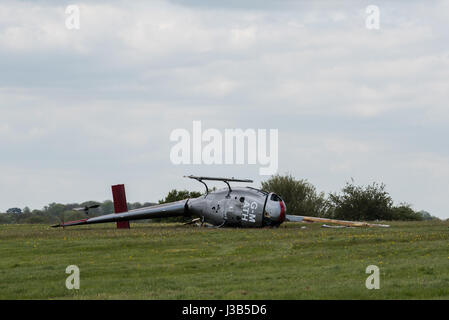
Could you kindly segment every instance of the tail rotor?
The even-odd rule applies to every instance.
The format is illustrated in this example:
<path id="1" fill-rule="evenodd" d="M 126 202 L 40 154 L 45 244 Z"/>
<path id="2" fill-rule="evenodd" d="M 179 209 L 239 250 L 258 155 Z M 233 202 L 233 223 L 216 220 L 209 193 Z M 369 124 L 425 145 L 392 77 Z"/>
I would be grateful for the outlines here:
<path id="1" fill-rule="evenodd" d="M 87 216 L 89 214 L 89 209 L 94 209 L 100 207 L 100 204 L 94 204 L 94 205 L 82 207 L 80 207 L 72 209 L 72 210 L 77 211 L 84 211 Z"/>

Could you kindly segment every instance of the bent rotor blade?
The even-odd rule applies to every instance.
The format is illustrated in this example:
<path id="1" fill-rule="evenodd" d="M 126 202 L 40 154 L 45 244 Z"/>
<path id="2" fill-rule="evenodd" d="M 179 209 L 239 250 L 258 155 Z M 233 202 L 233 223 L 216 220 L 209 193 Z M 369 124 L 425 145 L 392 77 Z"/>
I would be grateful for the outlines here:
<path id="1" fill-rule="evenodd" d="M 287 215 L 286 217 L 286 221 L 295 222 L 315 222 L 332 223 L 345 226 L 358 227 L 390 227 L 389 225 L 379 224 L 372 224 L 364 222 L 352 221 L 340 220 L 334 219 L 322 218 L 306 216 L 301 216 Z"/>

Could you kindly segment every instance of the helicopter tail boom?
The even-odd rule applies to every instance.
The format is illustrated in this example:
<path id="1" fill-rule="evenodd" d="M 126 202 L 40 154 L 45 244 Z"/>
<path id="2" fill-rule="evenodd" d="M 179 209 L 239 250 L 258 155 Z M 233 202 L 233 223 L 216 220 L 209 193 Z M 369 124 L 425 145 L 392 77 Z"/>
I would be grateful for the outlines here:
<path id="1" fill-rule="evenodd" d="M 183 216 L 187 214 L 187 205 L 188 199 L 187 199 L 169 203 L 156 205 L 132 210 L 120 213 L 113 213 L 91 218 L 90 218 L 53 225 L 52 227 L 62 227 L 78 225 L 92 224 L 112 222 L 127 222 L 131 220 L 149 219 L 170 217 L 177 216 Z"/>

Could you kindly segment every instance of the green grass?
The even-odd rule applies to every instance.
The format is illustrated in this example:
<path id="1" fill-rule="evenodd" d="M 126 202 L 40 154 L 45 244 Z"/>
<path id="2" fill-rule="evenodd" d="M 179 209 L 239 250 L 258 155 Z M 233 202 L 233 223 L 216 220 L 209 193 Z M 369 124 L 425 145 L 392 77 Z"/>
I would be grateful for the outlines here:
<path id="1" fill-rule="evenodd" d="M 286 224 L 277 229 L 214 229 L 172 224 L 132 224 L 131 230 L 117 230 L 113 224 L 54 229 L 43 225 L 0 225 L 0 299 L 449 299 L 449 222 L 403 222 L 392 224 L 392 228 L 365 228 L 331 229 L 321 228 L 319 224 L 307 225 L 292 223 Z M 65 286 L 66 275 L 65 270 L 68 265 L 77 265 L 80 269 L 81 289 L 69 291 Z M 380 268 L 380 290 L 369 290 L 365 288 L 366 267 L 373 264 Z"/>

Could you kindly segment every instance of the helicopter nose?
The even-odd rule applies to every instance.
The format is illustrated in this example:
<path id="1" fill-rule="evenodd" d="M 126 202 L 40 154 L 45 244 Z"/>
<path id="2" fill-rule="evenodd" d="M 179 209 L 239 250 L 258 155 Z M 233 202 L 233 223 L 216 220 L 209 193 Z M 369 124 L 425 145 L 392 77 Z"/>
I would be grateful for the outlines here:
<path id="1" fill-rule="evenodd" d="M 266 217 L 270 219 L 273 223 L 278 224 L 283 223 L 281 222 L 285 221 L 286 207 L 285 202 L 277 195 L 273 193 L 269 194 L 267 204 L 266 202 L 265 213 Z"/>

